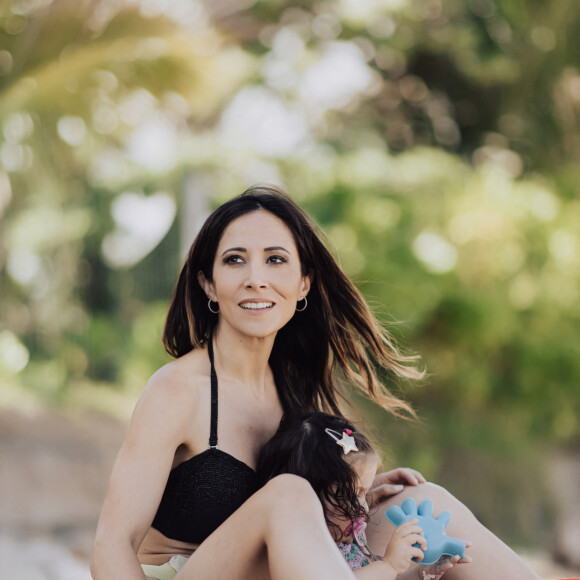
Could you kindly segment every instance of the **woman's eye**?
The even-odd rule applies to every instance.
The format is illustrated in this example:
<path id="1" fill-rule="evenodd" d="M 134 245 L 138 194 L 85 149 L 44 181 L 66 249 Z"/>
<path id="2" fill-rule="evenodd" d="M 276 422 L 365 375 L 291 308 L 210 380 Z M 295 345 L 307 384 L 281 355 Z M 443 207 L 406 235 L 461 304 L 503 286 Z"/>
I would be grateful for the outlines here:
<path id="1" fill-rule="evenodd" d="M 287 261 L 284 257 L 277 255 L 273 255 L 268 257 L 268 262 L 271 263 L 279 264 L 287 262 Z"/>
<path id="2" fill-rule="evenodd" d="M 231 255 L 227 255 L 222 261 L 226 264 L 236 264 L 243 263 L 243 259 L 242 256 L 233 254 Z"/>

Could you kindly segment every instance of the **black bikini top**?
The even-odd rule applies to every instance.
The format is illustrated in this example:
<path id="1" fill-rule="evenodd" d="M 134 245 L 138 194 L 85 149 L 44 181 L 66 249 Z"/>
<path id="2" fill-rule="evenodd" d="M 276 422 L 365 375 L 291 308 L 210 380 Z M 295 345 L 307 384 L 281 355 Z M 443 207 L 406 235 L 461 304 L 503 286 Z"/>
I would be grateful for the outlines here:
<path id="1" fill-rule="evenodd" d="M 208 351 L 211 367 L 211 415 L 209 449 L 179 464 L 170 472 L 164 493 L 152 524 L 154 528 L 170 539 L 197 544 L 204 540 L 251 496 L 259 488 L 258 477 L 255 471 L 246 464 L 218 448 L 217 444 L 218 398 L 218 383 L 214 363 L 212 340 L 208 340 Z"/>

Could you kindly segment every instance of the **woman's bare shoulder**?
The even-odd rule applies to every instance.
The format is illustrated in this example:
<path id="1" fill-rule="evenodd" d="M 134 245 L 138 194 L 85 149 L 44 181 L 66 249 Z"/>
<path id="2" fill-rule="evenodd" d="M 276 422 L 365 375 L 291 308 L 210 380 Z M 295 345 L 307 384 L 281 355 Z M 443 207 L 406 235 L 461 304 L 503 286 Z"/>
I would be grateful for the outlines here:
<path id="1" fill-rule="evenodd" d="M 187 355 L 165 365 L 154 374 L 148 382 L 135 407 L 129 424 L 127 433 L 119 455 L 125 465 L 144 464 L 156 464 L 161 472 L 169 471 L 177 449 L 184 446 L 193 454 L 206 443 L 198 436 L 197 431 L 204 432 L 205 424 L 209 430 L 208 408 L 210 377 L 208 368 L 203 367 L 203 352 L 194 356 Z M 195 430 L 194 425 L 203 427 Z"/>
<path id="2" fill-rule="evenodd" d="M 136 412 L 142 407 L 154 410 L 157 414 L 170 412 L 173 418 L 183 415 L 190 417 L 192 412 L 197 408 L 201 390 L 208 388 L 210 383 L 209 364 L 205 350 L 196 350 L 168 363 L 155 372 L 149 380 L 140 398 L 136 408 Z"/>

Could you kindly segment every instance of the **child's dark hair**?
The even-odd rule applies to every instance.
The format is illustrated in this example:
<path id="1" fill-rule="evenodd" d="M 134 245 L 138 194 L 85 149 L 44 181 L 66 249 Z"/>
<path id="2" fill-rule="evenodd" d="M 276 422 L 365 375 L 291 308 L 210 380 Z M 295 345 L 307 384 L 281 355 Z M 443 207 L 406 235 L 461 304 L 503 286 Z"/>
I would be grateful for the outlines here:
<path id="1" fill-rule="evenodd" d="M 263 483 L 278 475 L 287 473 L 300 476 L 308 480 L 322 503 L 326 524 L 338 531 L 337 537 L 341 540 L 342 532 L 337 524 L 332 522 L 329 516 L 331 512 L 345 518 L 353 524 L 356 519 L 368 519 L 368 513 L 358 500 L 358 477 L 354 468 L 345 458 L 344 450 L 331 435 L 326 432 L 326 428 L 336 432 L 339 440 L 345 430 L 351 430 L 359 451 L 351 452 L 353 459 L 360 454 L 375 454 L 369 440 L 359 432 L 344 418 L 321 412 L 312 412 L 283 418 L 275 435 L 262 449 L 258 460 L 257 471 Z M 367 546 L 359 546 L 370 554 Z"/>

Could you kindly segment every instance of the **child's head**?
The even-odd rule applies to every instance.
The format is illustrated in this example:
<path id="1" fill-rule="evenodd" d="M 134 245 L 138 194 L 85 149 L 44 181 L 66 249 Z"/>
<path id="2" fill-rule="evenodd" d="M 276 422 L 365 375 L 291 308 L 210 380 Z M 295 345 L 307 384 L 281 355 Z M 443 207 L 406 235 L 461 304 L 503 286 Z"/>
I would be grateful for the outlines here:
<path id="1" fill-rule="evenodd" d="M 351 534 L 344 531 L 359 518 L 366 519 L 368 507 L 365 496 L 368 492 L 378 466 L 379 460 L 368 439 L 343 418 L 320 412 L 314 412 L 283 419 L 277 432 L 262 450 L 258 462 L 257 471 L 264 482 L 280 474 L 287 473 L 298 475 L 308 480 L 322 503 L 326 521 L 336 540 L 340 540 Z M 353 437 L 357 450 L 347 452 L 338 442 L 343 439 L 343 435 Z"/>

